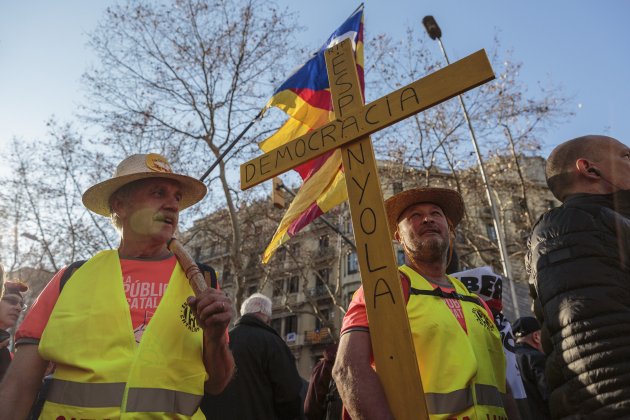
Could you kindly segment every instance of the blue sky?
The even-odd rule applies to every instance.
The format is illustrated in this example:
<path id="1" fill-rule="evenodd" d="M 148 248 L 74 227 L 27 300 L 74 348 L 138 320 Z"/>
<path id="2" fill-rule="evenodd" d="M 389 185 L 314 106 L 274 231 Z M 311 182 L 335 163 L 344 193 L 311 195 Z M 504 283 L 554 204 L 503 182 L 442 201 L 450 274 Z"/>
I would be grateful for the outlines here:
<path id="1" fill-rule="evenodd" d="M 577 114 L 565 124 L 550 130 L 542 141 L 546 154 L 559 142 L 587 133 L 605 133 L 630 144 L 630 119 L 625 98 L 630 92 L 630 46 L 630 26 L 626 23 L 630 14 L 630 2 L 619 0 L 600 2 L 583 0 L 473 1 L 368 0 L 364 9 L 367 34 L 388 33 L 399 36 L 410 25 L 421 25 L 422 16 L 430 14 L 436 18 L 443 31 L 443 42 L 452 61 L 459 59 L 481 48 L 492 48 L 494 35 L 499 35 L 503 47 L 513 49 L 513 58 L 524 63 L 521 76 L 530 93 L 536 92 L 537 81 L 550 81 L 563 87 L 565 94 L 571 98 L 569 109 Z M 62 121 L 71 120 L 76 106 L 82 99 L 79 82 L 80 75 L 93 58 L 87 46 L 87 34 L 93 27 L 110 1 L 61 0 L 52 2 L 44 0 L 18 1 L 0 0 L 0 147 L 4 147 L 13 137 L 34 140 L 46 133 L 45 121 L 53 114 Z M 358 6 L 358 2 L 324 0 L 292 2 L 284 0 L 279 2 L 298 12 L 304 31 L 300 36 L 304 44 L 314 50 Z M 428 43 L 435 51 L 439 54 L 438 43 Z"/>

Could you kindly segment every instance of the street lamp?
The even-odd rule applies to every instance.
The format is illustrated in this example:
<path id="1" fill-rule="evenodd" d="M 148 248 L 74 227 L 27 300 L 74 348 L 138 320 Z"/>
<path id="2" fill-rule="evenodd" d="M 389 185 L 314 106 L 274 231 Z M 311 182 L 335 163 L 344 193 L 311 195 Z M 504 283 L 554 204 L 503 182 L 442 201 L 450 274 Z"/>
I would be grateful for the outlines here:
<path id="1" fill-rule="evenodd" d="M 516 317 L 520 317 L 520 311 L 517 304 L 516 295 L 516 291 L 513 282 L 512 273 L 503 230 L 499 227 L 501 226 L 497 210 L 491 188 L 488 182 L 483 161 L 465 103 L 462 95 L 457 95 L 469 130 L 476 155 L 483 184 L 485 188 L 487 199 L 490 205 L 494 228 L 496 233 L 497 241 L 500 253 L 500 257 L 504 274 L 509 280 L 510 290 Z M 434 17 L 429 15 L 423 18 L 422 22 L 428 34 L 432 40 L 437 40 L 448 66 L 450 61 L 441 40 L 442 32 Z"/>

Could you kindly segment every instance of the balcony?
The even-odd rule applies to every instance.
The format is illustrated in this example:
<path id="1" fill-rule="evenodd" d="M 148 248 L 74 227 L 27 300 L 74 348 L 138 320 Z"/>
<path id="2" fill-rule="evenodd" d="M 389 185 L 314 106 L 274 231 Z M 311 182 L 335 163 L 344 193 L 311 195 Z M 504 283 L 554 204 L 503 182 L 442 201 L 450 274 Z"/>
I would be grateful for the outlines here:
<path id="1" fill-rule="evenodd" d="M 313 257 L 315 261 L 327 260 L 333 258 L 335 255 L 335 248 L 331 247 L 326 246 L 328 247 L 323 247 L 318 249 Z"/>
<path id="2" fill-rule="evenodd" d="M 318 330 L 310 331 L 304 331 L 304 345 L 325 344 L 332 343 L 333 339 L 330 328 L 326 327 Z"/>
<path id="3" fill-rule="evenodd" d="M 330 296 L 326 287 L 322 285 L 323 286 L 318 286 L 304 290 L 304 293 L 307 298 L 313 298 L 317 299 L 326 297 L 330 297 Z"/>

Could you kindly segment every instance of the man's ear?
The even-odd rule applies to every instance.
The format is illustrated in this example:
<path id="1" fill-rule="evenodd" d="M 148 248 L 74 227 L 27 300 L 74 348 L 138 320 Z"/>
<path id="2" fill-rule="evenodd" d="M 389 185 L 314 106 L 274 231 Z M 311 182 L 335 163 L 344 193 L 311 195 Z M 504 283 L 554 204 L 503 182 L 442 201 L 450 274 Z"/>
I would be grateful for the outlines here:
<path id="1" fill-rule="evenodd" d="M 540 344 L 541 342 L 541 331 L 539 330 L 532 333 L 532 339 L 533 339 L 535 343 Z"/>
<path id="2" fill-rule="evenodd" d="M 400 239 L 399 231 L 397 228 L 396 231 L 394 233 L 394 239 L 399 242 L 401 242 Z"/>
<path id="3" fill-rule="evenodd" d="M 124 204 L 125 204 L 118 196 L 114 195 L 110 200 L 110 206 L 112 213 L 118 215 L 119 217 L 121 216 L 121 212 L 124 212 Z"/>
<path id="4" fill-rule="evenodd" d="M 597 180 L 601 179 L 601 172 L 592 162 L 587 159 L 583 158 L 577 159 L 575 164 L 576 168 L 580 175 L 590 179 Z"/>

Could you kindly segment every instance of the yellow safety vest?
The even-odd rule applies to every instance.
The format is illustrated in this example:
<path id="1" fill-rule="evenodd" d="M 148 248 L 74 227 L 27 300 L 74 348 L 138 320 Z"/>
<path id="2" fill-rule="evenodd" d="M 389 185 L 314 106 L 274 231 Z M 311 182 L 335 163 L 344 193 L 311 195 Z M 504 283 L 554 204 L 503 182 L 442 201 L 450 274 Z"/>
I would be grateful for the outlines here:
<path id="1" fill-rule="evenodd" d="M 503 395 L 506 391 L 506 365 L 499 332 L 494 322 L 488 315 L 484 307 L 470 301 L 458 299 L 461 304 L 468 333 L 461 326 L 441 297 L 422 294 L 433 290 L 432 285 L 424 278 L 410 267 L 404 265 L 398 268 L 410 279 L 411 287 L 407 310 L 430 419 L 487 420 L 502 420 L 507 418 L 503 405 Z M 464 296 L 474 297 L 460 281 L 449 276 L 459 297 Z"/>
<path id="2" fill-rule="evenodd" d="M 135 340 L 129 309 L 124 290 L 120 261 L 116 250 L 101 252 L 82 265 L 74 274 L 61 293 L 41 338 L 38 351 L 42 357 L 58 364 L 40 419 L 149 419 L 204 419 L 199 407 L 207 375 L 203 362 L 203 335 L 185 301 L 193 292 L 179 264 L 174 269 L 165 292 L 138 345 Z"/>

